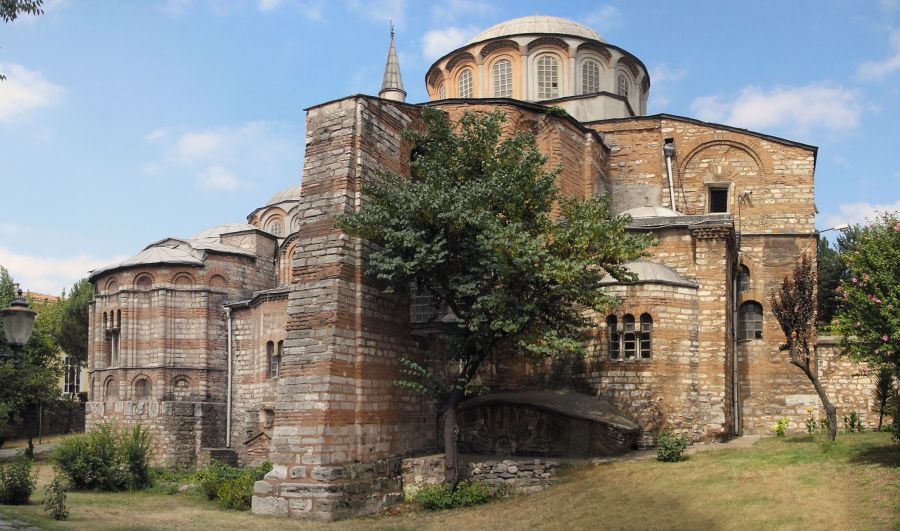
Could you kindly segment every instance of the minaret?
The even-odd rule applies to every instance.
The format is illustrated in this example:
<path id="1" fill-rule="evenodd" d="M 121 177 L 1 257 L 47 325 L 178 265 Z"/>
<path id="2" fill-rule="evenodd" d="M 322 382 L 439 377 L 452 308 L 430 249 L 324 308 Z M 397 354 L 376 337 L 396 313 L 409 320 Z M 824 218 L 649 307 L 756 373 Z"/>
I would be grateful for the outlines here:
<path id="1" fill-rule="evenodd" d="M 407 94 L 403 87 L 399 64 L 395 49 L 394 40 L 394 26 L 391 22 L 391 31 L 390 46 L 384 73 L 383 81 L 381 89 L 378 95 L 382 98 L 395 101 L 404 102 Z"/>

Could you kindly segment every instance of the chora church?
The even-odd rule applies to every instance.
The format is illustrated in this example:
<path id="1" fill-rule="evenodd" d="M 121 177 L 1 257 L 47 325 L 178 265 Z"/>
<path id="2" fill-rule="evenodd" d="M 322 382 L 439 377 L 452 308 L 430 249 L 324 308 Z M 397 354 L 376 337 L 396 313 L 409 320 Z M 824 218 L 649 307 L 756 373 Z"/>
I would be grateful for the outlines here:
<path id="1" fill-rule="evenodd" d="M 697 442 L 723 440 L 743 434 L 766 434 L 784 416 L 796 432 L 819 403 L 810 381 L 778 350 L 785 337 L 766 301 L 805 253 L 816 254 L 814 183 L 817 147 L 782 138 L 682 116 L 646 113 L 651 80 L 642 60 L 582 24 L 554 17 L 532 16 L 499 23 L 436 61 L 424 77 L 430 102 L 408 104 L 392 36 L 380 96 L 350 96 L 307 108 L 303 183 L 292 183 L 246 217 L 248 222 L 219 225 L 187 238 L 171 237 L 152 243 L 130 259 L 91 272 L 94 295 L 90 316 L 88 428 L 104 421 L 151 428 L 159 464 L 190 466 L 216 458 L 248 466 L 269 459 L 274 469 L 254 487 L 253 512 L 304 518 L 333 519 L 374 512 L 401 499 L 404 460 L 442 450 L 436 408 L 428 399 L 396 387 L 400 359 L 420 353 L 435 325 L 454 318 L 417 297 L 384 294 L 364 273 L 363 246 L 334 225 L 337 216 L 361 208 L 360 184 L 381 169 L 408 175 L 411 149 L 400 132 L 420 123 L 424 107 L 439 109 L 456 120 L 465 112 L 502 111 L 509 131 L 531 131 L 552 166 L 561 166 L 557 185 L 563 194 L 583 199 L 595 194 L 611 194 L 613 213 L 631 215 L 630 231 L 651 233 L 658 242 L 646 259 L 626 264 L 638 280 L 622 284 L 609 277 L 603 282 L 622 302 L 611 314 L 599 316 L 584 358 L 529 367 L 495 362 L 481 374 L 492 391 L 461 404 L 459 444 L 463 453 L 547 457 L 606 456 L 653 445 L 658 431 L 671 428 Z M 873 378 L 840 355 L 832 338 L 819 338 L 819 375 L 840 416 L 854 410 L 866 417 Z"/>

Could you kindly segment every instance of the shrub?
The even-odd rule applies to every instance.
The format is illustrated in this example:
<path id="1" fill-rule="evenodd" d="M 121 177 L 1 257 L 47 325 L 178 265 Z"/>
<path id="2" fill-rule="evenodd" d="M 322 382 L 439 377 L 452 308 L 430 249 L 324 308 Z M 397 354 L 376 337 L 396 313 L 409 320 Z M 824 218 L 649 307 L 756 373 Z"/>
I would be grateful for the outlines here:
<path id="1" fill-rule="evenodd" d="M 60 476 L 58 471 L 51 483 L 44 487 L 45 494 L 44 503 L 44 510 L 49 512 L 54 519 L 59 521 L 67 519 L 69 514 L 66 504 L 66 495 L 64 483 Z"/>
<path id="2" fill-rule="evenodd" d="M 844 432 L 847 433 L 851 433 L 855 431 L 860 432 L 865 431 L 865 426 L 862 424 L 861 419 L 858 414 L 855 410 L 851 411 L 849 416 L 843 416 Z"/>
<path id="3" fill-rule="evenodd" d="M 129 489 L 136 490 L 142 489 L 150 485 L 151 481 L 150 472 L 150 459 L 152 455 L 151 436 L 148 430 L 143 429 L 140 425 L 136 425 L 122 433 L 120 441 L 120 451 L 122 460 L 125 466 L 127 485 Z"/>
<path id="4" fill-rule="evenodd" d="M 487 503 L 495 495 L 489 487 L 479 482 L 460 482 L 454 492 L 449 486 L 444 484 L 428 485 L 421 488 L 412 498 L 412 502 L 421 508 L 430 511 L 471 506 Z"/>
<path id="5" fill-rule="evenodd" d="M 807 408 L 806 412 L 810 415 L 805 421 L 807 433 L 812 435 L 816 431 L 817 423 L 816 419 L 813 415 L 813 411 L 811 408 Z"/>
<path id="6" fill-rule="evenodd" d="M 53 457 L 59 469 L 67 478 L 74 490 L 86 490 L 114 491 L 124 489 L 141 489 L 150 484 L 150 472 L 149 461 L 152 454 L 151 437 L 148 431 L 140 426 L 133 427 L 120 434 L 111 424 L 104 423 L 88 434 L 64 439 L 54 452 Z"/>
<path id="7" fill-rule="evenodd" d="M 36 485 L 36 475 L 32 470 L 32 464 L 30 460 L 20 455 L 11 463 L 0 468 L 0 503 L 12 505 L 24 505 L 28 503 Z"/>
<path id="8" fill-rule="evenodd" d="M 787 417 L 783 417 L 778 419 L 772 429 L 774 433 L 777 437 L 783 437 L 786 435 L 786 431 L 789 424 L 789 420 Z"/>
<path id="9" fill-rule="evenodd" d="M 209 500 L 217 500 L 220 506 L 227 509 L 246 510 L 250 509 L 254 483 L 262 479 L 272 468 L 271 463 L 267 461 L 257 467 L 241 469 L 213 460 L 208 466 L 197 471 L 195 479 Z"/>
<path id="10" fill-rule="evenodd" d="M 676 462 L 684 459 L 683 453 L 689 444 L 689 440 L 687 436 L 674 434 L 669 430 L 663 430 L 656 436 L 657 452 L 656 460 L 664 462 Z"/>

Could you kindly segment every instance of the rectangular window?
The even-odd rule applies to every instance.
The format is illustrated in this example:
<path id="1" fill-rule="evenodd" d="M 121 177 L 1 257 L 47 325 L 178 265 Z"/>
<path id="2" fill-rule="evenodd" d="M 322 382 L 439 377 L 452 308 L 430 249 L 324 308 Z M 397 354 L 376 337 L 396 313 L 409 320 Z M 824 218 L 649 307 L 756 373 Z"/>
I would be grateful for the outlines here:
<path id="1" fill-rule="evenodd" d="M 72 356 L 66 355 L 64 359 L 64 393 L 68 395 L 76 395 L 81 391 L 80 387 L 81 383 L 81 367 L 77 360 Z"/>
<path id="2" fill-rule="evenodd" d="M 728 213 L 728 188 L 709 187 L 709 213 Z"/>
<path id="3" fill-rule="evenodd" d="M 634 358 L 636 354 L 637 345 L 634 321 L 633 317 L 629 319 L 630 316 L 626 315 L 623 324 L 624 324 L 623 343 L 624 357 L 627 359 Z"/>
<path id="4" fill-rule="evenodd" d="M 111 333 L 110 342 L 111 361 L 110 366 L 113 367 L 117 367 L 119 364 L 119 357 L 120 349 L 119 332 L 115 331 Z"/>

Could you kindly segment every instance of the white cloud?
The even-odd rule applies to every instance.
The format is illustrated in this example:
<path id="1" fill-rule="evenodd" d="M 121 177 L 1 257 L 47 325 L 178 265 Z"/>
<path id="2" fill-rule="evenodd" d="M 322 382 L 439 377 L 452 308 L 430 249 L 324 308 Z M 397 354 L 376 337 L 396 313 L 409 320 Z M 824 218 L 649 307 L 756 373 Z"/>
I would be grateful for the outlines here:
<path id="1" fill-rule="evenodd" d="M 258 10 L 266 12 L 271 11 L 276 9 L 283 4 L 283 0 L 259 0 L 258 5 Z"/>
<path id="2" fill-rule="evenodd" d="M 893 203 L 883 204 L 875 204 L 867 202 L 863 202 L 847 203 L 839 205 L 837 213 L 823 216 L 820 226 L 824 228 L 832 227 L 844 224 L 851 224 L 864 223 L 875 219 L 878 212 L 900 212 L 900 199 Z"/>
<path id="3" fill-rule="evenodd" d="M 349 10 L 373 21 L 379 23 L 386 23 L 391 19 L 397 26 L 402 26 L 405 21 L 406 11 L 406 0 L 345 0 Z"/>
<path id="4" fill-rule="evenodd" d="M 490 2 L 478 0 L 444 0 L 439 2 L 435 2 L 431 8 L 432 18 L 439 22 L 445 23 L 449 21 L 454 21 L 463 16 L 485 16 L 494 13 L 496 10 L 495 6 Z"/>
<path id="5" fill-rule="evenodd" d="M 34 110 L 52 105 L 60 101 L 66 92 L 63 88 L 46 80 L 40 72 L 31 70 L 17 64 L 7 63 L 0 65 L 0 71 L 8 78 L 0 84 L 0 122 L 8 121 L 26 114 Z"/>
<path id="6" fill-rule="evenodd" d="M 621 13 L 616 7 L 609 5 L 605 5 L 597 8 L 587 15 L 584 19 L 587 25 L 601 32 L 608 31 L 623 24 L 624 19 Z"/>
<path id="7" fill-rule="evenodd" d="M 434 60 L 455 49 L 461 47 L 480 31 L 474 27 L 462 28 L 454 27 L 450 27 L 442 30 L 433 30 L 426 32 L 423 38 L 423 55 L 430 60 Z"/>
<path id="8" fill-rule="evenodd" d="M 168 128 L 159 128 L 145 135 L 145 139 L 152 142 L 147 146 L 148 150 L 161 149 L 160 159 L 143 163 L 139 171 L 145 175 L 161 176 L 193 174 L 199 185 L 208 190 L 231 191 L 250 186 L 254 179 L 267 172 L 283 173 L 285 167 L 296 168 L 302 165 L 303 134 L 290 124 L 257 121 L 233 126 L 218 127 L 199 130 L 179 131 Z"/>
<path id="9" fill-rule="evenodd" d="M 862 108 L 856 91 L 837 86 L 818 84 L 813 84 L 802 87 L 777 87 L 767 91 L 751 85 L 742 89 L 737 96 L 729 100 L 716 95 L 697 98 L 691 103 L 691 109 L 699 119 L 754 129 L 784 129 L 794 133 L 805 133 L 814 128 L 834 130 L 852 129 L 858 125 Z"/>
<path id="10" fill-rule="evenodd" d="M 15 235 L 22 231 L 22 226 L 18 224 L 14 223 L 0 223 L 0 234 L 7 236 Z"/>
<path id="11" fill-rule="evenodd" d="M 687 69 L 679 67 L 673 68 L 664 63 L 654 65 L 650 68 L 651 92 L 649 107 L 654 112 L 660 111 L 667 106 L 668 106 L 671 100 L 668 90 L 670 84 L 676 83 L 684 78 L 687 74 Z"/>
<path id="12" fill-rule="evenodd" d="M 890 56 L 880 61 L 868 61 L 861 64 L 858 69 L 858 76 L 864 80 L 872 80 L 879 79 L 900 70 L 900 30 L 894 30 L 891 34 L 889 40 L 892 53 Z"/>
<path id="13" fill-rule="evenodd" d="M 201 186 L 207 189 L 214 190 L 231 191 L 249 185 L 238 179 L 234 173 L 221 166 L 215 165 L 209 167 L 198 175 L 196 177 Z"/>
<path id="14" fill-rule="evenodd" d="M 86 276 L 90 270 L 106 265 L 122 261 L 124 257 L 97 258 L 84 254 L 66 257 L 53 257 L 18 254 L 4 248 L 0 248 L 0 265 L 6 267 L 15 281 L 19 283 L 23 290 L 55 295 L 61 293 L 64 288 L 68 288 L 78 280 Z"/>
<path id="15" fill-rule="evenodd" d="M 192 6 L 192 0 L 162 0 L 157 6 L 158 10 L 170 16 L 181 16 Z"/>

